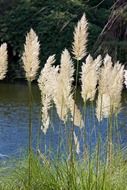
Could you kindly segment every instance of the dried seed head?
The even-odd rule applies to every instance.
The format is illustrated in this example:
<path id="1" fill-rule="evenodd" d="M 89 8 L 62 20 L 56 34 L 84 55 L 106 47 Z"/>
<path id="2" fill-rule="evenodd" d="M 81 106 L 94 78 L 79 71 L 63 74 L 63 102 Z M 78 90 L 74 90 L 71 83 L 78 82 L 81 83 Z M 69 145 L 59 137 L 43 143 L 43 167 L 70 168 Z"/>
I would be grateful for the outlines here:
<path id="1" fill-rule="evenodd" d="M 88 100 L 93 101 L 95 97 L 96 90 L 97 90 L 96 88 L 99 76 L 99 69 L 102 61 L 101 60 L 101 56 L 98 56 L 94 61 L 93 59 L 90 54 L 89 56 L 88 54 L 88 57 L 86 59 L 86 63 L 83 63 L 82 67 L 81 78 L 82 88 L 82 92 L 81 90 L 82 97 L 85 103 Z"/>
<path id="2" fill-rule="evenodd" d="M 75 28 L 74 35 L 74 39 L 72 47 L 72 53 L 73 53 L 76 60 L 81 60 L 86 54 L 86 47 L 87 43 L 88 31 L 87 33 L 88 28 L 88 24 L 84 13 L 80 21 L 78 21 L 77 26 Z"/>
<path id="3" fill-rule="evenodd" d="M 104 65 L 101 70 L 100 74 L 99 87 L 99 93 L 97 103 L 96 114 L 99 121 L 100 121 L 104 118 L 108 118 L 111 114 L 115 114 L 119 112 L 120 111 L 121 103 L 121 94 L 123 86 L 123 80 L 124 66 L 123 66 L 117 62 L 113 67 L 113 64 L 109 55 L 106 55 L 105 59 L 104 60 Z"/>
<path id="4" fill-rule="evenodd" d="M 51 102 L 53 98 L 53 90 L 52 79 L 53 81 L 55 76 L 56 76 L 58 69 L 52 66 L 55 62 L 55 55 L 53 55 L 48 58 L 46 63 L 43 69 L 42 70 L 38 80 L 38 85 L 41 92 L 42 112 L 41 110 L 42 114 L 42 126 L 41 128 L 45 135 L 49 127 L 50 121 L 49 111 L 51 107 Z"/>
<path id="5" fill-rule="evenodd" d="M 69 108 L 69 102 L 68 100 L 72 92 L 72 83 L 74 79 L 73 80 L 74 69 L 72 60 L 70 54 L 66 48 L 62 53 L 61 56 L 61 60 L 60 71 L 57 78 L 55 86 L 54 95 L 54 101 L 56 106 L 57 112 L 61 120 L 64 120 L 62 121 L 66 122 L 68 114 Z"/>
<path id="6" fill-rule="evenodd" d="M 40 46 L 37 35 L 36 34 L 33 30 L 32 28 L 29 33 L 28 33 L 26 37 L 26 41 L 24 47 L 24 52 L 22 57 L 24 70 L 25 70 L 27 80 L 29 81 L 33 81 L 35 79 L 39 66 L 39 56 Z"/>

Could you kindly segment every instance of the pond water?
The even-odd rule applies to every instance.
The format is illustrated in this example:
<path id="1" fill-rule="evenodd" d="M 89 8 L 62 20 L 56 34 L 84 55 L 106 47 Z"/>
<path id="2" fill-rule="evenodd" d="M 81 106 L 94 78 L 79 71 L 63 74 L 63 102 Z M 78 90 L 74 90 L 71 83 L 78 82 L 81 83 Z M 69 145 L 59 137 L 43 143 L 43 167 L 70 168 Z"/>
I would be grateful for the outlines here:
<path id="1" fill-rule="evenodd" d="M 28 123 L 29 119 L 28 92 L 27 85 L 23 84 L 6 84 L 0 83 L 0 159 L 8 157 L 13 157 L 21 155 L 27 149 L 28 143 Z M 40 148 L 42 152 L 45 149 L 43 145 L 46 144 L 47 148 L 51 147 L 53 151 L 56 151 L 59 140 L 59 131 L 61 134 L 60 139 L 64 139 L 67 131 L 63 131 L 64 127 L 59 130 L 59 126 L 64 124 L 59 120 L 54 107 L 51 112 L 52 118 L 52 126 L 47 132 L 46 136 L 41 132 L 41 146 Z M 33 110 L 32 114 L 33 136 L 33 147 L 35 150 L 37 145 L 38 139 L 38 132 L 41 124 L 40 115 L 40 106 L 41 108 L 40 99 L 40 93 L 38 88 L 36 84 L 32 85 L 33 99 Z M 118 117 L 118 124 L 119 128 L 117 130 L 119 131 L 121 138 L 121 144 L 126 147 L 127 143 L 127 92 L 124 92 L 122 99 L 122 108 L 121 112 Z M 95 130 L 100 127 L 101 134 L 105 139 L 106 133 L 106 128 L 107 122 L 105 119 L 99 126 L 95 117 L 91 117 L 86 113 L 87 116 L 86 123 L 89 123 L 87 130 L 87 133 L 90 133 L 91 127 L 96 125 Z M 95 136 L 93 135 L 90 140 L 88 137 L 88 139 L 91 144 L 95 144 Z M 78 104 L 81 108 L 82 104 L 78 98 Z M 87 112 L 90 112 L 90 105 L 88 105 Z M 79 135 L 79 131 L 76 127 L 76 134 Z M 61 146 L 61 151 L 65 148 Z M 67 129 L 69 131 L 69 125 Z M 83 142 L 81 139 L 81 145 Z"/>

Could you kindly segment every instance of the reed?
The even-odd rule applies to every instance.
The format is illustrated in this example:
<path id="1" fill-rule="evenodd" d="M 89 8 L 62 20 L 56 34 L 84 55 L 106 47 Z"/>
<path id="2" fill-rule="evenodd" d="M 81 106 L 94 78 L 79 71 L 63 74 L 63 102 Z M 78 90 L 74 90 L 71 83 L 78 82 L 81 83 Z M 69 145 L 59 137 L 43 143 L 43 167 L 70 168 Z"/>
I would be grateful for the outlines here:
<path id="1" fill-rule="evenodd" d="M 28 83 L 29 105 L 29 141 L 28 146 L 29 164 L 29 171 L 28 169 L 29 175 L 29 190 L 31 190 L 31 186 L 32 170 L 31 155 L 32 157 L 32 87 L 31 83 L 36 77 L 37 72 L 39 67 L 39 49 L 40 45 L 38 41 L 38 38 L 35 32 L 34 32 L 32 28 L 29 33 L 28 33 L 26 37 L 26 41 L 24 46 L 24 50 L 22 58 L 23 62 L 23 66 L 25 71 L 26 78 Z"/>

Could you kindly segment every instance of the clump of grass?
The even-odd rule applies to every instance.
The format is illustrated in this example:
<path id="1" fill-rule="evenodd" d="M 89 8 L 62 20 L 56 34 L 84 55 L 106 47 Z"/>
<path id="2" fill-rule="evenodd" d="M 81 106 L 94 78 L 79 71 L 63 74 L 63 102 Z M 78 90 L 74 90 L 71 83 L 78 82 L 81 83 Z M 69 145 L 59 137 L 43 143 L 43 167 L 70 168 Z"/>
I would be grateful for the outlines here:
<path id="1" fill-rule="evenodd" d="M 32 164 L 32 173 L 31 186 L 31 190 L 68 190 L 89 190 L 93 189 L 102 190 L 107 190 L 111 189 L 116 190 L 127 190 L 127 183 L 126 179 L 127 175 L 127 165 L 123 156 L 119 154 L 120 155 L 114 155 L 110 172 L 108 166 L 106 166 L 104 162 L 99 162 L 99 170 L 97 175 L 96 165 L 94 155 L 91 159 L 90 167 L 87 159 L 79 160 L 74 160 L 74 166 L 72 171 L 68 162 L 63 160 L 58 162 L 54 160 L 50 161 L 43 157 L 37 156 L 37 157 L 33 155 L 31 160 Z M 1 176 L 0 179 L 0 190 L 28 190 L 29 185 L 28 182 L 28 164 L 27 159 L 19 163 L 15 170 L 10 171 L 11 175 Z"/>

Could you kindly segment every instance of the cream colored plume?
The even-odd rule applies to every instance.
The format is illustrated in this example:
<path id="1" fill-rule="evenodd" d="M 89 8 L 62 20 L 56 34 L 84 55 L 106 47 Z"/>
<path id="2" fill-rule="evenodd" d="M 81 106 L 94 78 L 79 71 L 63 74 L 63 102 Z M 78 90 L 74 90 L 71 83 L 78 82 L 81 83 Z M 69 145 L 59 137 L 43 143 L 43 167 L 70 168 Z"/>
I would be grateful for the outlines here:
<path id="1" fill-rule="evenodd" d="M 77 26 L 75 28 L 74 35 L 74 39 L 72 47 L 74 56 L 76 60 L 81 60 L 86 54 L 87 39 L 88 35 L 88 25 L 85 14 L 84 13 L 80 21 L 78 21 Z"/>
<path id="2" fill-rule="evenodd" d="M 97 83 L 98 81 L 99 70 L 102 60 L 101 62 L 101 58 L 100 54 L 94 61 L 93 59 L 90 54 L 89 56 L 88 54 L 88 57 L 86 59 L 86 63 L 83 63 L 82 68 L 81 77 L 82 89 L 81 94 L 84 101 L 85 103 L 88 100 L 93 101 L 95 96 Z"/>
<path id="3" fill-rule="evenodd" d="M 117 62 L 114 67 L 113 69 L 113 73 L 114 83 L 112 85 L 112 92 L 111 90 L 112 94 L 111 93 L 112 100 L 112 105 L 113 113 L 119 112 L 121 107 L 121 95 L 123 87 L 124 77 L 124 65 L 122 65 L 118 62 Z"/>
<path id="4" fill-rule="evenodd" d="M 42 109 L 42 126 L 41 128 L 45 135 L 49 127 L 50 122 L 49 111 L 51 107 L 51 102 L 53 98 L 53 92 L 54 88 L 52 84 L 52 79 L 53 81 L 56 76 L 58 71 L 58 69 L 52 66 L 55 62 L 55 55 L 53 55 L 48 58 L 46 63 L 43 69 L 42 70 L 38 80 L 38 85 L 41 92 Z"/>
<path id="5" fill-rule="evenodd" d="M 61 120 L 64 120 L 62 121 L 66 122 L 68 114 L 69 105 L 69 101 L 68 100 L 71 95 L 72 91 L 72 86 L 74 70 L 73 63 L 71 59 L 71 57 L 67 49 L 66 49 L 62 52 L 61 59 L 60 71 L 59 73 L 56 80 L 56 84 L 54 84 L 55 89 L 54 90 L 54 101 L 56 106 L 57 112 Z"/>
<path id="6" fill-rule="evenodd" d="M 54 69 L 54 67 L 52 67 L 56 60 L 55 59 L 55 55 L 52 55 L 51 57 L 50 55 L 46 62 L 43 69 L 42 68 L 41 73 L 38 80 L 38 84 L 41 91 L 43 92 L 43 87 L 44 89 L 45 85 L 46 82 L 49 83 L 50 75 L 50 73 L 52 73 Z"/>
<path id="7" fill-rule="evenodd" d="M 80 152 L 80 145 L 78 139 L 78 138 L 75 133 L 74 131 L 73 133 L 75 146 L 76 148 L 76 153 L 79 154 Z"/>
<path id="8" fill-rule="evenodd" d="M 74 104 L 75 106 L 75 114 L 74 125 L 79 126 L 81 126 L 82 120 L 81 114 L 79 110 L 75 104 L 73 99 L 72 92 L 72 83 L 74 79 L 73 77 L 74 73 L 74 68 L 72 60 L 70 54 L 66 48 L 62 53 L 61 58 L 61 63 L 59 72 L 55 79 L 52 81 L 55 81 L 54 84 L 51 85 L 54 86 L 54 91 L 53 89 L 54 95 L 54 102 L 56 106 L 57 112 L 59 116 L 59 118 L 65 122 L 67 121 L 68 114 L 70 111 L 72 118 L 74 114 Z"/>
<path id="9" fill-rule="evenodd" d="M 1 45 L 0 48 L 0 80 L 4 79 L 7 71 L 7 44 L 5 43 Z"/>
<path id="10" fill-rule="evenodd" d="M 33 81 L 35 79 L 39 66 L 39 56 L 40 46 L 37 35 L 36 34 L 33 30 L 32 28 L 29 33 L 28 33 L 26 37 L 26 41 L 24 47 L 24 52 L 22 57 L 24 70 L 25 70 L 27 80 L 29 81 Z"/>
<path id="11" fill-rule="evenodd" d="M 123 66 L 117 62 L 113 67 L 113 64 L 109 55 L 106 55 L 105 59 L 104 60 L 104 65 L 100 72 L 99 89 L 99 93 L 97 103 L 96 114 L 99 121 L 100 121 L 104 118 L 106 118 L 110 116 L 111 114 L 118 113 L 120 109 L 121 103 L 121 94 L 123 86 L 123 80 L 124 66 Z"/>

